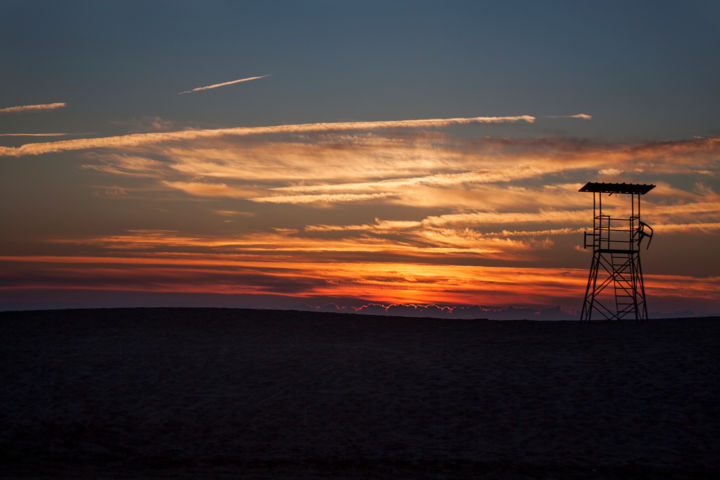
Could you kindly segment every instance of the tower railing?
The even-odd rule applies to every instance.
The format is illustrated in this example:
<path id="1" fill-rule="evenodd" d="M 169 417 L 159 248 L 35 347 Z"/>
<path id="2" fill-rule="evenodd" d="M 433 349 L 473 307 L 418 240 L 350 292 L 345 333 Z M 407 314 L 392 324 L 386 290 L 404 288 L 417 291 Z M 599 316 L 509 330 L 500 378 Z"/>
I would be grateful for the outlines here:
<path id="1" fill-rule="evenodd" d="M 584 233 L 584 248 L 593 248 L 593 250 L 601 250 L 608 251 L 612 250 L 633 251 L 639 249 L 639 240 L 638 225 L 639 217 L 635 216 L 627 217 L 612 217 L 608 215 L 598 215 L 594 218 L 595 224 L 593 231 Z"/>

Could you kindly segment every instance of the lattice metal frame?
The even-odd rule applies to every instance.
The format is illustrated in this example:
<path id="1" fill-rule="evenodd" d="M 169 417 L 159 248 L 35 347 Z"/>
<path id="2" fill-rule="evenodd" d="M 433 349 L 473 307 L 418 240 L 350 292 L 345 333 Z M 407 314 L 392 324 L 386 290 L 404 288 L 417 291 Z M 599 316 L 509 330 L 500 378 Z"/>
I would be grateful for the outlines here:
<path id="1" fill-rule="evenodd" d="M 652 189 L 655 185 L 589 182 L 579 190 L 593 193 L 593 231 L 584 233 L 584 248 L 592 247 L 593 253 L 581 315 L 581 320 L 592 320 L 594 312 L 607 320 L 619 320 L 627 318 L 638 320 L 648 320 L 648 314 L 640 254 L 640 246 L 646 238 L 648 249 L 654 232 L 652 228 L 641 220 L 641 202 L 640 197 Z M 603 214 L 602 195 L 624 194 L 630 196 L 630 217 L 613 217 Z"/>

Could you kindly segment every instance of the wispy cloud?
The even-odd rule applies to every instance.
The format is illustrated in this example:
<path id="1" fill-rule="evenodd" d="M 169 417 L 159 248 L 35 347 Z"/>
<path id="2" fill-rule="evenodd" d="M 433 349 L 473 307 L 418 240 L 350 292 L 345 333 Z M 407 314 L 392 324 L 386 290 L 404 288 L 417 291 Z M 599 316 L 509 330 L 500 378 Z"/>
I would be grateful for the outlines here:
<path id="1" fill-rule="evenodd" d="M 192 93 L 200 91 L 208 90 L 222 87 L 242 83 L 267 77 L 271 75 L 264 75 L 258 76 L 244 78 L 205 86 L 199 87 L 177 93 L 180 95 Z"/>
<path id="2" fill-rule="evenodd" d="M 246 217 L 252 217 L 256 215 L 253 212 L 224 209 L 218 209 L 213 212 L 219 215 L 225 217 L 231 217 L 235 216 Z"/>
<path id="3" fill-rule="evenodd" d="M 62 108 L 66 106 L 66 102 L 54 102 L 56 103 L 27 105 L 6 107 L 0 108 L 0 113 L 15 113 L 29 111 L 33 111 L 52 110 Z"/>
<path id="4" fill-rule="evenodd" d="M 128 127 L 135 132 L 158 131 L 168 131 L 173 129 L 175 124 L 174 122 L 158 116 L 145 116 L 141 117 L 134 117 L 129 119 L 119 120 L 115 120 L 111 122 L 113 125 L 123 127 Z"/>
<path id="5" fill-rule="evenodd" d="M 81 165 L 82 168 L 100 171 L 106 173 L 134 177 L 158 177 L 165 164 L 162 162 L 141 156 L 120 154 L 113 156 L 111 163 Z"/>
<path id="6" fill-rule="evenodd" d="M 416 233 L 450 228 L 454 236 L 465 228 L 478 229 L 484 234 L 514 229 L 508 225 L 529 224 L 529 229 L 546 230 L 548 224 L 580 226 L 587 222 L 588 197 L 576 193 L 583 183 L 620 167 L 625 171 L 623 180 L 650 181 L 658 185 L 643 208 L 654 224 L 717 223 L 720 198 L 708 190 L 696 190 L 692 183 L 680 189 L 659 179 L 678 174 L 688 176 L 702 175 L 709 183 L 716 174 L 720 139 L 698 139 L 656 143 L 596 143 L 571 139 L 459 138 L 433 132 L 395 132 L 389 136 L 376 133 L 322 133 L 288 138 L 226 138 L 142 147 L 132 155 L 117 153 L 93 153 L 96 163 L 83 166 L 110 174 L 149 179 L 149 188 L 172 191 L 175 199 L 179 192 L 205 200 L 240 199 L 256 204 L 289 205 L 305 209 L 351 206 L 363 210 L 381 205 L 408 208 L 415 212 L 402 220 L 425 220 Z M 385 229 L 389 235 L 401 235 L 395 229 Z M 351 231 L 351 227 L 325 231 Z M 352 223 L 366 224 L 366 218 Z M 383 234 L 377 226 L 371 231 Z M 434 232 L 441 239 L 443 232 Z"/>
<path id="7" fill-rule="evenodd" d="M 643 172 L 658 174 L 693 174 L 703 171 L 714 172 L 717 168 L 717 156 L 720 152 L 720 137 L 665 142 L 631 143 L 604 143 L 582 142 L 571 139 L 531 139 L 486 137 L 479 140 L 454 138 L 445 136 L 426 138 L 425 132 L 412 132 L 407 135 L 383 136 L 372 134 L 326 134 L 288 139 L 269 138 L 248 140 L 229 138 L 218 141 L 188 141 L 155 147 L 151 145 L 136 149 L 138 156 L 165 160 L 159 165 L 154 161 L 146 173 L 152 173 L 155 166 L 164 167 L 163 171 L 154 170 L 154 174 L 172 174 L 198 178 L 226 179 L 236 181 L 274 183 L 273 191 L 279 195 L 330 193 L 371 193 L 406 190 L 411 187 L 449 187 L 467 184 L 502 183 L 533 178 L 574 170 L 583 171 L 581 180 L 588 176 L 625 172 L 624 176 L 634 178 Z M 96 154 L 110 167 L 126 164 L 122 153 Z"/>
<path id="8" fill-rule="evenodd" d="M 577 113 L 579 114 L 565 115 L 548 115 L 544 117 L 546 118 L 550 118 L 555 119 L 566 118 L 575 119 L 590 120 L 592 119 L 592 115 L 583 113 Z"/>
<path id="9" fill-rule="evenodd" d="M 132 134 L 108 137 L 76 139 L 53 142 L 41 142 L 22 145 L 18 147 L 0 147 L 0 156 L 18 157 L 23 156 L 98 148 L 123 148 L 134 147 L 165 142 L 214 138 L 226 136 L 243 136 L 341 131 L 365 131 L 395 128 L 437 128 L 460 125 L 481 124 L 515 123 L 520 122 L 531 123 L 535 122 L 535 117 L 527 115 L 519 116 L 493 116 L 400 120 L 381 121 L 339 122 L 296 124 L 289 124 L 255 127 L 239 127 L 216 129 L 202 129 Z"/>
<path id="10" fill-rule="evenodd" d="M 454 265 L 451 269 L 444 265 L 386 262 L 327 262 L 319 269 L 317 263 L 292 261 L 286 258 L 266 258 L 260 261 L 203 252 L 199 254 L 180 254 L 140 256 L 130 254 L 121 256 L 0 256 L 0 263 L 22 265 L 22 271 L 12 267 L 0 287 L 0 291 L 31 289 L 69 289 L 162 292 L 269 295 L 280 294 L 304 298 L 308 300 L 353 298 L 362 300 L 400 303 L 502 306 L 542 305 L 577 309 L 577 297 L 584 287 L 587 276 L 586 268 L 578 268 Z M 720 276 L 696 277 L 681 275 L 649 275 L 645 276 L 647 288 L 657 295 L 682 295 L 685 300 L 717 302 L 720 285 Z"/>
<path id="11" fill-rule="evenodd" d="M 164 186 L 179 190 L 194 196 L 211 197 L 246 198 L 251 196 L 257 194 L 254 190 L 235 187 L 231 187 L 223 183 L 190 182 L 172 181 L 163 181 Z"/>
<path id="12" fill-rule="evenodd" d="M 113 250 L 162 251 L 166 249 L 222 249 L 228 253 L 249 255 L 259 261 L 264 261 L 268 259 L 267 255 L 274 255 L 283 252 L 308 254 L 313 253 L 324 254 L 328 260 L 334 255 L 345 253 L 380 253 L 411 258 L 425 258 L 437 255 L 486 256 L 501 256 L 509 259 L 515 252 L 528 249 L 528 245 L 523 242 L 504 238 L 483 238 L 479 236 L 461 235 L 449 236 L 438 242 L 419 237 L 399 244 L 382 237 L 361 236 L 350 238 L 326 238 L 314 236 L 307 236 L 290 229 L 275 228 L 273 232 L 252 233 L 227 237 L 202 235 L 184 235 L 170 230 L 133 230 L 123 234 L 85 239 L 56 239 L 55 243 L 94 245 Z"/>
<path id="13" fill-rule="evenodd" d="M 0 136 L 7 137 L 52 137 L 67 136 L 67 133 L 0 133 Z"/>
<path id="14" fill-rule="evenodd" d="M 224 294 L 266 294 L 281 293 L 310 299 L 319 297 L 356 298 L 372 301 L 427 303 L 449 303 L 503 305 L 522 298 L 522 303 L 555 302 L 561 298 L 576 304 L 575 291 L 581 289 L 587 273 L 579 269 L 459 266 L 449 269 L 442 265 L 430 265 L 401 263 L 339 262 L 328 263 L 320 271 L 313 262 L 296 262 L 281 259 L 258 262 L 204 254 L 198 257 L 184 256 L 154 258 L 126 256 L 120 257 L 1 256 L 0 262 L 24 264 L 24 273 L 11 279 L 13 289 L 46 287 L 115 290 L 137 289 L 141 285 L 144 291 L 205 292 Z M 717 282 L 713 282 L 703 290 L 715 287 Z"/>
<path id="15" fill-rule="evenodd" d="M 256 202 L 267 203 L 298 204 L 318 204 L 343 203 L 385 198 L 393 194 L 390 193 L 361 193 L 357 194 L 349 193 L 342 193 L 338 194 L 321 194 L 299 195 L 289 195 L 273 196 L 257 197 L 250 199 Z"/>

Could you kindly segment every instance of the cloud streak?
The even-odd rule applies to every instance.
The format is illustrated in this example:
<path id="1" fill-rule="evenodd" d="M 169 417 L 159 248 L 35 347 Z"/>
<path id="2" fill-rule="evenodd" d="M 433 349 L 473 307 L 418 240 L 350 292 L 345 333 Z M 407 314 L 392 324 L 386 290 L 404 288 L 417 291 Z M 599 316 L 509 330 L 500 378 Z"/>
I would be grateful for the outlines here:
<path id="1" fill-rule="evenodd" d="M 0 114 L 5 113 L 16 113 L 30 111 L 34 111 L 53 110 L 65 107 L 67 103 L 63 102 L 54 102 L 56 103 L 27 105 L 6 107 L 0 108 Z"/>
<path id="2" fill-rule="evenodd" d="M 205 86 L 199 87 L 177 93 L 180 95 L 188 94 L 206 90 L 214 89 L 226 86 L 237 84 L 268 77 L 269 75 L 264 75 L 258 76 L 244 78 Z"/>
<path id="3" fill-rule="evenodd" d="M 583 113 L 577 113 L 579 114 L 565 115 L 548 115 L 544 118 L 559 119 L 565 118 L 572 119 L 592 120 L 592 115 Z"/>
<path id="4" fill-rule="evenodd" d="M 392 195 L 392 193 L 341 193 L 337 194 L 322 194 L 300 195 L 280 195 L 257 197 L 250 199 L 255 202 L 266 203 L 295 204 L 308 204 L 315 203 L 319 204 L 342 203 L 371 200 L 385 198 Z"/>
<path id="5" fill-rule="evenodd" d="M 381 121 L 333 122 L 298 124 L 289 124 L 255 127 L 238 127 L 215 129 L 196 129 L 166 132 L 141 133 L 107 137 L 77 139 L 52 142 L 41 142 L 22 145 L 18 147 L 0 147 L 0 156 L 16 157 L 100 148 L 122 148 L 135 147 L 166 142 L 216 138 L 227 136 L 252 136 L 257 135 L 344 131 L 366 131 L 396 128 L 437 128 L 462 125 L 481 124 L 516 123 L 520 122 L 529 123 L 535 122 L 535 117 L 528 115 L 519 116 L 492 116 L 399 120 Z"/>
<path id="6" fill-rule="evenodd" d="M 5 137 L 56 137 L 69 135 L 66 133 L 0 133 L 0 136 Z"/>
<path id="7" fill-rule="evenodd" d="M 449 269 L 445 266 L 414 263 L 374 262 L 332 262 L 319 269 L 317 263 L 289 261 L 285 259 L 257 261 L 212 254 L 192 255 L 183 254 L 163 257 L 115 256 L 0 256 L 0 266 L 7 268 L 8 273 L 0 282 L 0 292 L 16 292 L 27 289 L 57 289 L 200 293 L 235 295 L 241 294 L 262 295 L 280 294 L 308 299 L 351 298 L 367 301 L 400 303 L 454 305 L 518 306 L 530 305 L 562 307 L 575 312 L 578 307 L 577 297 L 583 290 L 587 274 L 584 268 L 548 268 L 456 265 Z M 676 295 L 681 292 L 685 299 L 717 301 L 720 276 L 694 277 L 679 275 L 650 275 L 645 276 L 647 289 L 667 295 Z"/>
<path id="8" fill-rule="evenodd" d="M 577 192 L 584 182 L 611 169 L 624 169 L 623 180 L 653 181 L 658 187 L 644 204 L 644 212 L 651 215 L 654 223 L 716 223 L 720 198 L 701 183 L 714 181 L 720 144 L 717 138 L 628 144 L 580 142 L 573 139 L 455 138 L 436 132 L 396 132 L 389 136 L 372 133 L 324 133 L 286 138 L 227 139 L 149 146 L 131 155 L 117 153 L 93 154 L 97 161 L 82 167 L 110 174 L 147 179 L 156 191 L 172 191 L 172 197 L 177 199 L 179 193 L 216 202 L 226 199 L 238 199 L 265 205 L 242 208 L 270 208 L 274 205 L 291 205 L 305 209 L 351 208 L 364 210 L 381 206 L 410 207 L 415 212 L 398 219 L 426 220 L 424 227 L 462 229 L 470 225 L 481 226 L 484 235 L 500 224 L 565 223 L 576 226 L 587 222 L 588 197 Z M 660 180 L 676 174 L 697 178 L 680 189 Z M 352 223 L 367 224 L 366 218 Z"/>

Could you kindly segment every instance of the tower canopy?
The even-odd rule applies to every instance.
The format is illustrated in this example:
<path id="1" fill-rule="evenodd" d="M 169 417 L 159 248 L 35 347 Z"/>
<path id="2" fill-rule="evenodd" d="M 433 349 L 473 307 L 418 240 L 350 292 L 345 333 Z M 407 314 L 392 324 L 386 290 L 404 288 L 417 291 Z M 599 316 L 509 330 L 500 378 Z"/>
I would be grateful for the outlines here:
<path id="1" fill-rule="evenodd" d="M 613 193 L 626 194 L 646 194 L 656 186 L 652 184 L 615 183 L 589 182 L 579 189 L 579 192 Z"/>

